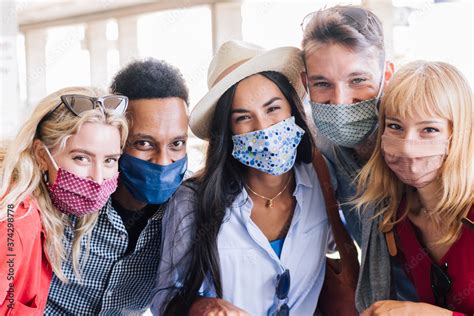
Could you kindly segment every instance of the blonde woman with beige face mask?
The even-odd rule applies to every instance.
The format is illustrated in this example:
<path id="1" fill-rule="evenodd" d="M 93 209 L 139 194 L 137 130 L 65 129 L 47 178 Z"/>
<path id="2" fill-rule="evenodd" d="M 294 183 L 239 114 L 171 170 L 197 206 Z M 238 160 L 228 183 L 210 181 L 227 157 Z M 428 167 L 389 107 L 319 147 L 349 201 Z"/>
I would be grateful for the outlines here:
<path id="1" fill-rule="evenodd" d="M 62 89 L 44 98 L 33 111 L 8 150 L 4 164 L 0 192 L 0 235 L 3 241 L 0 245 L 0 294 L 0 314 L 27 315 L 43 315 L 53 272 L 63 283 L 72 277 L 80 279 L 81 269 L 87 261 L 87 256 L 80 256 L 81 242 L 87 239 L 97 220 L 99 212 L 117 187 L 118 161 L 128 133 L 127 123 L 123 115 L 128 103 L 127 98 L 122 96 L 105 96 L 101 90 L 78 87 Z M 73 227 L 73 241 L 71 249 L 64 247 L 65 227 Z M 71 260 L 74 267 L 74 277 L 63 273 L 62 264 L 66 260 Z"/>
<path id="2" fill-rule="evenodd" d="M 472 92 L 468 83 L 456 68 L 446 63 L 418 61 L 408 64 L 397 72 L 387 88 L 380 109 L 379 125 L 380 129 L 374 153 L 359 175 L 358 197 L 355 201 L 356 206 L 362 209 L 368 205 L 376 205 L 380 211 L 376 216 L 381 218 L 379 227 L 372 234 L 384 233 L 391 258 L 390 262 L 400 262 L 415 287 L 420 302 L 404 302 L 392 300 L 388 297 L 379 299 L 364 311 L 361 315 L 461 315 L 474 313 L 474 290 L 474 269 L 474 207 L 474 141 Z M 370 275 L 363 276 L 359 286 L 360 304 L 367 303 L 371 286 Z M 367 263 L 372 268 L 387 272 L 390 267 L 378 267 L 382 253 L 377 253 L 369 245 Z M 383 273 L 377 277 L 384 279 Z M 373 293 L 378 289 L 371 288 Z M 386 287 L 391 288 L 388 281 Z"/>

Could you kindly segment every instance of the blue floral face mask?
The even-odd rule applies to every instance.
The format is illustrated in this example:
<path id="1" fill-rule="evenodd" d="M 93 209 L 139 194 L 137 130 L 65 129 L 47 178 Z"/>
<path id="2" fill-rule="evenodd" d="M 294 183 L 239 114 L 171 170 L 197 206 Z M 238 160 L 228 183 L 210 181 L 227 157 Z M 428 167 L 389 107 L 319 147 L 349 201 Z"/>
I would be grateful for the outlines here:
<path id="1" fill-rule="evenodd" d="M 304 134 L 304 130 L 295 124 L 295 119 L 293 116 L 268 128 L 261 130 L 233 136 L 232 138 L 234 146 L 232 154 L 235 159 L 239 160 L 242 164 L 272 175 L 280 175 L 290 170 L 293 166 L 295 162 L 297 152 L 297 148 Z"/>

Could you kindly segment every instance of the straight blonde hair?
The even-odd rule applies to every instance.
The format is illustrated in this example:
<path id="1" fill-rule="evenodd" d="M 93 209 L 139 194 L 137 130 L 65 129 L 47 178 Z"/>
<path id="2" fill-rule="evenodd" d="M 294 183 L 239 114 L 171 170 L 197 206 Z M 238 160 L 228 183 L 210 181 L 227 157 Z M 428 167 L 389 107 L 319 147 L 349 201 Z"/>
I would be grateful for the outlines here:
<path id="1" fill-rule="evenodd" d="M 363 209 L 367 204 L 380 210 L 375 216 L 383 216 L 379 229 L 384 232 L 390 230 L 396 222 L 398 208 L 403 195 L 407 198 L 407 207 L 401 219 L 407 215 L 413 202 L 413 189 L 401 182 L 385 163 L 381 148 L 381 136 L 384 132 L 385 116 L 394 116 L 402 119 L 412 117 L 416 114 L 424 116 L 437 116 L 448 120 L 452 131 L 448 154 L 440 170 L 439 179 L 441 184 L 440 201 L 432 212 L 432 218 L 445 233 L 437 244 L 450 244 L 457 239 L 461 230 L 461 219 L 467 216 L 474 200 L 474 144 L 472 91 L 467 81 L 460 72 L 452 65 L 442 62 L 415 61 L 404 66 L 396 73 L 387 87 L 380 108 L 378 137 L 375 149 L 371 158 L 358 175 L 357 197 L 353 202 L 356 208 Z"/>
<path id="2" fill-rule="evenodd" d="M 51 201 L 47 187 L 43 179 L 41 170 L 35 155 L 33 145 L 35 140 L 39 138 L 50 151 L 54 148 L 64 149 L 69 138 L 76 133 L 86 123 L 99 123 L 116 127 L 120 131 L 121 149 L 125 144 L 128 133 L 127 122 L 123 116 L 97 109 L 84 112 L 78 117 L 64 106 L 60 106 L 51 113 L 49 112 L 60 103 L 60 96 L 66 94 L 80 94 L 93 97 L 104 96 L 104 91 L 95 88 L 85 87 L 70 87 L 55 92 L 41 100 L 8 149 L 3 166 L 2 184 L 0 190 L 0 220 L 4 220 L 6 216 L 7 205 L 12 203 L 16 207 L 30 195 L 38 202 L 43 227 L 46 233 L 46 249 L 52 269 L 56 276 L 64 282 L 68 281 L 61 269 L 62 261 L 72 259 L 74 273 L 80 280 L 81 261 L 86 261 L 88 253 L 89 237 L 98 217 L 98 212 L 78 218 L 74 229 L 74 236 L 71 254 L 66 254 L 63 242 L 65 225 L 71 225 L 69 217 L 55 208 Z M 81 258 L 81 240 L 87 236 L 87 249 L 85 258 Z"/>

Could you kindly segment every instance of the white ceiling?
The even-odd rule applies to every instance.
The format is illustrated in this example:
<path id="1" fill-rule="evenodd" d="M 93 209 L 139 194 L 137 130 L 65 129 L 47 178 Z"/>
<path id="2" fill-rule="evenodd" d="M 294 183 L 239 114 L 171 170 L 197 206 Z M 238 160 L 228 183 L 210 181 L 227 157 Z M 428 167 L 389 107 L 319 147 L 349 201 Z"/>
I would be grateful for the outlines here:
<path id="1" fill-rule="evenodd" d="M 72 0 L 50 1 L 29 0 L 31 1 L 16 1 L 17 20 L 20 30 L 25 30 L 52 26 L 66 24 L 78 23 L 87 21 L 141 14 L 161 10 L 183 8 L 198 5 L 220 2 L 242 2 L 239 0 L 171 0 L 155 0 L 141 1 L 119 0 Z"/>
<path id="2" fill-rule="evenodd" d="M 101 0 L 97 1 L 91 0 L 83 0 L 43 1 L 34 0 L 25 2 L 21 1 L 17 1 L 17 20 L 20 25 L 27 24 L 33 24 L 50 20 L 61 19 L 66 17 L 70 17 L 83 15 L 126 7 L 135 5 L 141 2 L 135 2 L 115 0 Z"/>

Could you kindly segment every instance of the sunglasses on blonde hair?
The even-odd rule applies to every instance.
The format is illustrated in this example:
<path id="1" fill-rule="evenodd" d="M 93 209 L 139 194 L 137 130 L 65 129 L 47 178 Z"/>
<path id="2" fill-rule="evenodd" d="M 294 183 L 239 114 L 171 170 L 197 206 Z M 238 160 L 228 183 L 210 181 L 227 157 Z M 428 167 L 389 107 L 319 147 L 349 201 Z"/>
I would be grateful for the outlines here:
<path id="1" fill-rule="evenodd" d="M 104 113 L 107 110 L 119 115 L 124 114 L 128 105 L 128 99 L 126 96 L 118 95 L 112 95 L 101 97 L 93 97 L 77 94 L 70 94 L 66 95 L 62 95 L 60 98 L 61 101 L 41 119 L 37 126 L 37 131 L 38 133 L 39 126 L 54 112 L 63 104 L 68 110 L 77 116 L 81 116 L 84 112 L 98 108 Z"/>
<path id="2" fill-rule="evenodd" d="M 73 113 L 78 116 L 81 116 L 84 112 L 98 108 L 105 110 L 110 110 L 117 114 L 124 114 L 128 105 L 128 99 L 126 96 L 118 95 L 112 95 L 101 97 L 92 97 L 84 95 L 74 94 L 69 94 L 67 95 L 63 95 L 60 97 L 61 101 L 58 105 L 51 110 L 45 117 L 46 117 L 53 112 L 60 106 L 63 104 Z"/>

